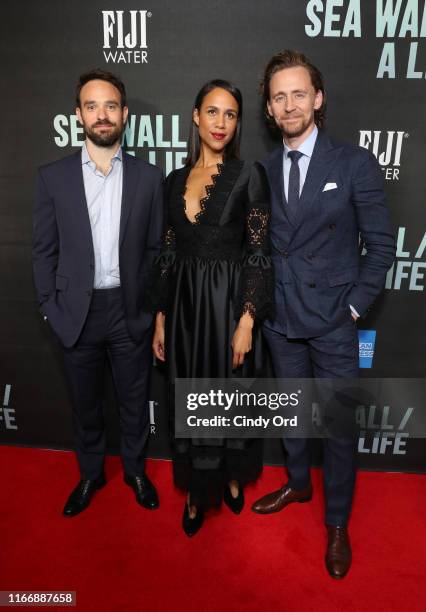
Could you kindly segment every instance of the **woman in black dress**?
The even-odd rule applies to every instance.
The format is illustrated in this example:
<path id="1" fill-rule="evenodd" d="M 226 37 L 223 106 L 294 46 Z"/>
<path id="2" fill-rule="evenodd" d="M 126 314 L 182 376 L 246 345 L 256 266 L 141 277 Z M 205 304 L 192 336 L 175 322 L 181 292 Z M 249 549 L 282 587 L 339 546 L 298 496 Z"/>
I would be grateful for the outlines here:
<path id="1" fill-rule="evenodd" d="M 156 305 L 157 312 L 153 348 L 156 358 L 166 362 L 169 382 L 173 385 L 175 378 L 220 378 L 238 376 L 251 377 L 262 374 L 266 357 L 259 322 L 272 314 L 273 289 L 272 270 L 268 244 L 269 190 L 265 171 L 260 164 L 240 161 L 238 157 L 242 116 L 242 99 L 240 91 L 228 81 L 214 80 L 206 84 L 199 92 L 194 103 L 189 145 L 189 153 L 185 167 L 171 172 L 166 181 L 167 224 L 161 253 L 157 260 Z M 261 443 L 257 440 L 228 440 L 173 439 L 173 473 L 176 486 L 188 492 L 182 524 L 188 536 L 194 535 L 202 525 L 204 513 L 208 508 L 220 506 L 222 499 L 237 515 L 244 505 L 243 486 L 258 477 L 262 468 Z"/>

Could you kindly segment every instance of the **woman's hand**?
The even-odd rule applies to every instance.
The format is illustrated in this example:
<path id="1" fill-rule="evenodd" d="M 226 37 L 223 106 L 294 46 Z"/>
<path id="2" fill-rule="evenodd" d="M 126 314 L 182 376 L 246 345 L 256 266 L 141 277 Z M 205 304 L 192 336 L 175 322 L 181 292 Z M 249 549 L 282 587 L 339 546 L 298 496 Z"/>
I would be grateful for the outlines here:
<path id="1" fill-rule="evenodd" d="M 156 316 L 155 329 L 153 338 L 152 347 L 155 357 L 161 361 L 165 362 L 165 350 L 164 346 L 165 342 L 165 315 L 159 311 Z"/>
<path id="2" fill-rule="evenodd" d="M 254 322 L 252 317 L 246 312 L 240 319 L 239 323 L 234 333 L 231 345 L 233 352 L 233 356 L 232 369 L 236 368 L 244 363 L 245 354 L 251 350 L 252 346 L 252 330 Z"/>

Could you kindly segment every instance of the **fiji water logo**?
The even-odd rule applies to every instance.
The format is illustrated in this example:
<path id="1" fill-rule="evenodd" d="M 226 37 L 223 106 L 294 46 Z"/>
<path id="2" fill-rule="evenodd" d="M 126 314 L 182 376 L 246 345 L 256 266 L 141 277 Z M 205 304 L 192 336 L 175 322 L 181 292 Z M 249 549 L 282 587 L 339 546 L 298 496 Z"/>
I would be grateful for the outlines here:
<path id="1" fill-rule="evenodd" d="M 372 368 L 375 346 L 376 334 L 376 330 L 358 330 L 359 346 L 359 368 Z"/>
<path id="2" fill-rule="evenodd" d="M 400 173 L 401 159 L 404 141 L 409 138 L 409 134 L 403 131 L 397 131 L 391 130 L 387 131 L 373 130 L 360 130 L 359 146 L 371 150 L 377 159 L 383 171 L 386 180 L 399 180 Z"/>
<path id="3" fill-rule="evenodd" d="M 108 10 L 102 12 L 103 34 L 103 52 L 106 63 L 144 64 L 148 62 L 147 29 L 147 24 L 152 15 L 150 11 L 145 10 L 115 11 Z"/>

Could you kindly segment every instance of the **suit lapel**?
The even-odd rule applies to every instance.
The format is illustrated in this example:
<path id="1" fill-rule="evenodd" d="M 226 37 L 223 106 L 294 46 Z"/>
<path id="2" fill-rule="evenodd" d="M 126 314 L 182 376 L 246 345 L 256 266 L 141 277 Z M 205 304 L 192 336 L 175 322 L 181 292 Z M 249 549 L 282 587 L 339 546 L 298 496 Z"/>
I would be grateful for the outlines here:
<path id="1" fill-rule="evenodd" d="M 267 167 L 270 185 L 272 190 L 274 204 L 275 214 L 282 218 L 283 216 L 293 227 L 294 221 L 288 209 L 284 188 L 283 165 L 283 146 L 273 152 L 267 163 Z"/>
<path id="2" fill-rule="evenodd" d="M 123 176 L 122 197 L 120 223 L 120 245 L 122 243 L 130 213 L 134 200 L 134 196 L 137 186 L 139 178 L 139 174 L 137 171 L 136 163 L 134 157 L 128 154 L 123 151 Z"/>
<path id="3" fill-rule="evenodd" d="M 81 237 L 86 237 L 86 239 L 93 249 L 93 244 L 90 220 L 86 197 L 84 185 L 81 151 L 78 151 L 71 159 L 71 175 L 70 179 L 71 192 L 73 195 L 73 209 L 75 202 L 76 210 L 75 221 L 79 228 L 78 233 Z"/>
<path id="4" fill-rule="evenodd" d="M 298 212 L 295 219 L 295 229 L 299 227 L 305 217 L 311 213 L 311 207 L 317 203 L 317 199 L 320 194 L 319 191 L 323 185 L 325 180 L 335 163 L 342 148 L 334 146 L 326 134 L 319 131 L 310 162 L 307 174 L 298 205 Z"/>

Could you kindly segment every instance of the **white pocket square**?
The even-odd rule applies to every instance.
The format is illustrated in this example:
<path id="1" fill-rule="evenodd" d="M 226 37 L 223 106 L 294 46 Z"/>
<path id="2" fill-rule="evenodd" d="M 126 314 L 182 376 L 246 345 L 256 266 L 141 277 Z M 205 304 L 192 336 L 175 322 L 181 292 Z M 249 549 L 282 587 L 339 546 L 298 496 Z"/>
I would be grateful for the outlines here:
<path id="1" fill-rule="evenodd" d="M 328 183 L 324 186 L 323 191 L 323 192 L 328 191 L 333 189 L 337 189 L 337 184 L 335 183 Z"/>

